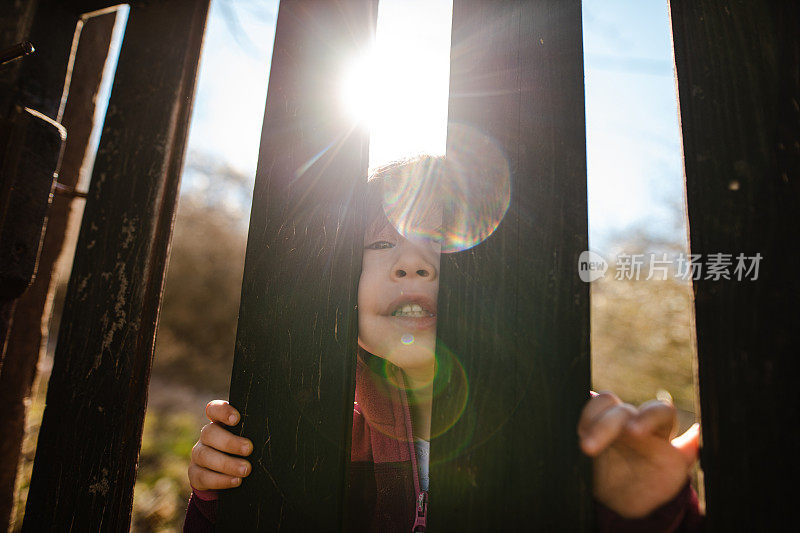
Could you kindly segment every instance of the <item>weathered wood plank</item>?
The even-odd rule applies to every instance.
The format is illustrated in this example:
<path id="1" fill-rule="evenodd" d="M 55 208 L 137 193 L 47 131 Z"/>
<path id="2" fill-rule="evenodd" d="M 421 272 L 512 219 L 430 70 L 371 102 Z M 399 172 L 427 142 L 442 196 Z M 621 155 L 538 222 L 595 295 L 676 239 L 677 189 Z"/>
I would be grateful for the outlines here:
<path id="1" fill-rule="evenodd" d="M 36 366 L 50 316 L 52 269 L 61 252 L 73 198 L 55 195 L 49 209 L 47 226 L 38 262 L 35 280 L 18 301 L 14 315 L 14 321 L 0 368 L 0 403 L 6 406 L 7 414 L 0 423 L 0 433 L 5 436 L 0 443 L 0 531 L 7 528 L 14 500 L 14 490 L 21 444 L 25 426 L 26 406 L 36 374 Z M 116 14 L 110 13 L 86 21 L 82 31 L 69 89 L 69 96 L 62 123 L 69 133 L 62 160 L 59 176 L 59 183 L 72 187 L 76 185 L 93 125 L 95 102 L 108 52 Z"/>
<path id="2" fill-rule="evenodd" d="M 451 430 L 432 442 L 430 529 L 434 531 L 587 531 L 591 530 L 591 478 L 588 460 L 579 452 L 576 433 L 577 420 L 589 391 L 589 287 L 578 279 L 578 256 L 587 246 L 586 168 L 581 10 L 580 2 L 455 0 L 453 11 L 449 119 L 447 155 L 451 165 L 482 146 L 465 144 L 460 132 L 464 124 L 490 137 L 503 149 L 510 169 L 511 203 L 503 222 L 489 239 L 468 251 L 442 256 L 437 357 L 451 352 L 462 364 L 470 387 L 465 413 Z M 434 397 L 434 421 L 446 420 L 446 398 Z"/>
<path id="3" fill-rule="evenodd" d="M 730 280 L 706 279 L 707 271 L 694 285 L 702 432 L 701 464 L 704 472 L 709 531 L 786 531 L 796 529 L 797 517 L 790 511 L 800 498 L 797 479 L 800 474 L 800 403 L 797 399 L 796 361 L 800 335 L 800 309 L 797 304 L 800 287 L 796 266 L 800 260 L 796 233 L 800 223 L 800 7 L 797 2 L 670 1 L 679 93 L 691 247 L 706 265 L 710 254 L 731 254 Z M 746 275 L 740 282 L 735 273 L 739 253 L 748 258 L 761 254 L 757 281 Z"/>
<path id="4" fill-rule="evenodd" d="M 28 107 L 53 120 L 60 120 L 59 113 L 65 78 L 77 22 L 81 13 L 95 10 L 100 6 L 109 3 L 96 0 L 57 1 L 53 0 L 28 0 L 0 5 L 0 46 L 7 47 L 25 40 L 33 40 L 35 52 L 0 69 L 0 117 L 10 120 L 18 109 Z M 13 317 L 13 299 L 0 303 L 0 334 L 4 339 Z M 4 222 L 12 184 L 3 179 L 0 184 L 0 227 Z M 6 146 L 9 142 L 10 125 L 0 129 L 0 157 L 7 152 Z"/>
<path id="5" fill-rule="evenodd" d="M 367 181 L 368 137 L 344 112 L 339 88 L 346 64 L 373 39 L 377 10 L 376 0 L 344 2 L 328 0 L 319 2 L 283 1 L 280 5 L 251 216 L 230 399 L 243 416 L 239 431 L 254 442 L 253 471 L 238 489 L 226 491 L 221 500 L 219 531 L 286 530 L 340 531 L 342 523 L 349 436 L 351 430 L 355 359 L 357 343 L 356 292 L 363 246 L 363 223 L 358 190 Z"/>
<path id="6" fill-rule="evenodd" d="M 41 114 L 26 108 L 16 107 L 9 119 L 0 118 L 1 135 L 9 142 L 0 142 L 3 149 L 0 153 L 0 185 L 4 194 L 0 194 L 0 305 L 3 309 L 2 313 L 3 323 L 0 327 L 0 347 L 4 352 L 16 299 L 26 290 L 33 280 L 53 184 L 60 160 L 66 133 L 61 125 Z"/>
<path id="7" fill-rule="evenodd" d="M 177 0 L 169 2 L 144 2 L 132 4 L 101 141 L 96 160 L 66 300 L 23 526 L 23 531 L 123 531 L 129 528 L 133 491 L 160 297 L 200 50 L 208 6 L 208 1 Z"/>

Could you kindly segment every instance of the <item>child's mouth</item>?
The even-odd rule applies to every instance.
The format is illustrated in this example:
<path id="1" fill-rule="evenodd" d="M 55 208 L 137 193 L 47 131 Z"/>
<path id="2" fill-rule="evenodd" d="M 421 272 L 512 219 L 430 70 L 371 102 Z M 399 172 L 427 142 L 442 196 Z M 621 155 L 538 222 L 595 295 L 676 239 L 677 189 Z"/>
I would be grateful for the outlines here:
<path id="1" fill-rule="evenodd" d="M 418 304 L 406 304 L 398 308 L 392 312 L 392 316 L 399 317 L 421 318 L 434 317 L 435 315 Z"/>
<path id="2" fill-rule="evenodd" d="M 437 321 L 436 306 L 436 300 L 425 294 L 407 294 L 401 295 L 387 305 L 386 314 L 400 330 L 407 332 L 416 331 L 424 331 L 435 327 Z"/>

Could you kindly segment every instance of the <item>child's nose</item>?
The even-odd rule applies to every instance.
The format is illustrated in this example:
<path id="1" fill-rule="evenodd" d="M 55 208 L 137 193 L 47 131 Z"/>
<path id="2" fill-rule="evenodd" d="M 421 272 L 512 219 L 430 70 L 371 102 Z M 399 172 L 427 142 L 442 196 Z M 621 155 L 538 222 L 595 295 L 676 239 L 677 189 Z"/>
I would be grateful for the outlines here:
<path id="1" fill-rule="evenodd" d="M 435 265 L 424 257 L 424 256 L 414 245 L 409 245 L 403 250 L 393 266 L 392 273 L 392 278 L 396 280 L 403 278 L 419 278 L 430 281 L 436 279 L 437 274 Z"/>
<path id="2" fill-rule="evenodd" d="M 413 273 L 420 277 L 427 277 L 431 276 L 431 272 L 429 270 L 420 268 L 422 269 L 418 269 Z M 395 277 L 400 278 L 406 277 L 410 274 L 407 270 L 400 268 L 395 271 Z"/>

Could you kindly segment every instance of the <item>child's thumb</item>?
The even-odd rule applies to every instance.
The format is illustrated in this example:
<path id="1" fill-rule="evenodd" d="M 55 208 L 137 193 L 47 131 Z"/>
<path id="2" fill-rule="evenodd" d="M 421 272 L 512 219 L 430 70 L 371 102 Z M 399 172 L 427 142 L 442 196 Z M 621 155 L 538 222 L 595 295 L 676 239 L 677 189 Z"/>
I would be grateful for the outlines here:
<path id="1" fill-rule="evenodd" d="M 700 427 L 699 423 L 695 423 L 684 433 L 671 441 L 672 445 L 678 449 L 683 454 L 689 465 L 692 465 L 697 459 L 699 448 Z"/>

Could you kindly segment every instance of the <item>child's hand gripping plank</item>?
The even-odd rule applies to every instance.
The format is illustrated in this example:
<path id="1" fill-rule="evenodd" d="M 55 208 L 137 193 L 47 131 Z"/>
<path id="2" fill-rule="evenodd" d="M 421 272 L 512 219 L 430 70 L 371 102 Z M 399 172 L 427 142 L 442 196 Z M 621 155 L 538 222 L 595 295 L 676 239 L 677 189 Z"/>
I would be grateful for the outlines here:
<path id="1" fill-rule="evenodd" d="M 241 478 L 247 476 L 251 470 L 250 462 L 235 456 L 248 456 L 254 449 L 249 439 L 235 436 L 228 428 L 238 423 L 240 415 L 237 410 L 222 400 L 213 400 L 206 405 L 206 415 L 211 422 L 202 428 L 199 439 L 192 450 L 188 475 L 191 486 L 196 490 L 203 491 L 225 489 L 237 486 L 241 483 Z"/>
<path id="2" fill-rule="evenodd" d="M 612 393 L 604 392 L 592 397 L 583 410 L 578 427 L 580 445 L 585 453 L 594 458 L 594 493 L 596 499 L 623 517 L 636 518 L 645 516 L 677 495 L 688 479 L 688 474 L 697 457 L 699 426 L 695 424 L 681 436 L 669 441 L 676 421 L 675 407 L 670 404 L 655 400 L 648 402 L 637 408 L 623 402 Z M 200 439 L 193 448 L 188 473 L 191 486 L 199 491 L 218 490 L 238 486 L 251 470 L 250 462 L 235 456 L 247 456 L 254 450 L 249 439 L 233 435 L 227 428 L 239 422 L 239 413 L 225 401 L 215 399 L 206 406 L 206 414 L 210 421 L 201 431 Z"/>
<path id="3" fill-rule="evenodd" d="M 593 396 L 584 408 L 578 426 L 581 449 L 594 459 L 594 495 L 597 500 L 623 517 L 634 518 L 644 517 L 676 496 L 687 482 L 690 469 L 696 460 L 698 452 L 699 426 L 695 424 L 681 436 L 670 440 L 677 419 L 674 405 L 657 400 L 649 401 L 637 408 L 623 402 L 611 392 L 604 392 Z"/>

